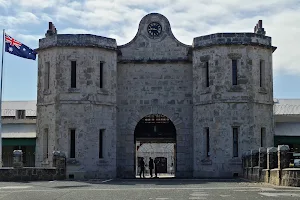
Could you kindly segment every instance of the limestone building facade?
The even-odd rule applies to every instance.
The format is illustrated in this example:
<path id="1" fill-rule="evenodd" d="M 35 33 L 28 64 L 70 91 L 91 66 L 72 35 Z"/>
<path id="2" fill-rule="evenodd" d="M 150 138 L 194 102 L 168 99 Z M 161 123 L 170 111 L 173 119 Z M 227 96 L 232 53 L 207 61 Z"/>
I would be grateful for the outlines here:
<path id="1" fill-rule="evenodd" d="M 169 21 L 165 16 L 152 12 L 141 19 L 136 36 L 127 44 L 118 46 L 115 39 L 86 34 L 58 34 L 54 25 L 50 22 L 46 37 L 39 40 L 38 57 L 37 136 L 36 150 L 37 154 L 36 166 L 51 165 L 51 152 L 55 150 L 64 151 L 67 155 L 67 173 L 73 178 L 135 177 L 136 163 L 136 144 L 137 138 L 156 141 L 167 139 L 176 142 L 175 177 L 230 177 L 242 173 L 241 158 L 243 152 L 263 146 L 272 146 L 274 129 L 273 116 L 273 93 L 272 54 L 276 48 L 272 46 L 270 37 L 266 36 L 260 20 L 252 33 L 218 33 L 194 38 L 191 46 L 179 42 L 173 35 Z M 156 124 L 147 126 L 153 118 Z"/>

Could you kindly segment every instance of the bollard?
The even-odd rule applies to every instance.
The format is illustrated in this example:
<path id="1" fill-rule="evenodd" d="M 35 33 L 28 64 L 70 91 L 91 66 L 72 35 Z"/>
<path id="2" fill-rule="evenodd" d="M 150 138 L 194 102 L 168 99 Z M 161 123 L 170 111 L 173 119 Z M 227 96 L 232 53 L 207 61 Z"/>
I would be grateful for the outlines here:
<path id="1" fill-rule="evenodd" d="M 258 166 L 262 168 L 263 169 L 267 169 L 267 149 L 264 147 L 260 147 L 259 150 L 259 157 Z"/>
<path id="2" fill-rule="evenodd" d="M 267 169 L 273 169 L 278 167 L 278 165 L 277 167 L 278 163 L 277 148 L 275 147 L 268 147 L 267 150 Z"/>
<path id="3" fill-rule="evenodd" d="M 61 169 L 65 169 L 66 165 L 66 157 L 65 153 L 64 153 L 60 151 L 53 151 L 53 167 L 55 167 Z"/>
<path id="4" fill-rule="evenodd" d="M 23 154 L 22 150 L 14 150 L 13 153 L 13 167 L 16 168 L 22 168 L 23 166 Z"/>
<path id="5" fill-rule="evenodd" d="M 289 146 L 287 145 L 278 145 L 278 168 L 280 169 L 289 168 L 290 160 L 290 154 L 288 153 L 289 151 Z"/>

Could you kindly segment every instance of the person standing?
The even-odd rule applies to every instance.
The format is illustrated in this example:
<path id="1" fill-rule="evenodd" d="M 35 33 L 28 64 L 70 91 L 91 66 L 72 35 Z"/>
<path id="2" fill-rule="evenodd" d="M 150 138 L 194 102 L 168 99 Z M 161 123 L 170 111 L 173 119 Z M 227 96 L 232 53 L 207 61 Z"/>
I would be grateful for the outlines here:
<path id="1" fill-rule="evenodd" d="M 149 163 L 149 167 L 151 179 L 153 176 L 153 174 L 152 174 L 154 166 L 153 160 L 150 156 Z"/>
<path id="2" fill-rule="evenodd" d="M 142 174 L 143 174 L 143 178 L 145 178 L 144 172 L 145 170 L 145 164 L 143 156 L 140 161 L 140 178 L 142 178 Z"/>
<path id="3" fill-rule="evenodd" d="M 158 168 L 157 170 L 158 166 L 158 162 L 159 164 L 158 158 L 156 158 L 154 159 L 155 169 L 155 178 L 159 177 L 157 175 Z"/>

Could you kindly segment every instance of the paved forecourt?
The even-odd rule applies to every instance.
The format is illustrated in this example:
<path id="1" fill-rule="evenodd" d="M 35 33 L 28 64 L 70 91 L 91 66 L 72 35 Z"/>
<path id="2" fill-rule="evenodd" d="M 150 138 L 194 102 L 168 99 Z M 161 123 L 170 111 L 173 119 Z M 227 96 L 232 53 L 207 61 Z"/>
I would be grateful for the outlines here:
<path id="1" fill-rule="evenodd" d="M 190 180 L 168 179 L 151 179 L 113 180 L 109 179 L 107 180 L 93 180 L 84 182 L 70 181 L 58 181 L 36 182 L 19 183 L 5 182 L 0 182 L 0 199 L 11 200 L 25 200 L 40 199 L 47 200 L 58 199 L 65 200 L 69 199 L 76 200 L 105 200 L 109 199 L 118 200 L 149 200 L 186 200 L 196 199 L 209 200 L 222 199 L 227 200 L 236 199 L 240 200 L 265 199 L 279 199 L 281 200 L 300 199 L 300 188 L 284 187 L 280 187 L 259 183 L 252 183 L 235 180 Z"/>

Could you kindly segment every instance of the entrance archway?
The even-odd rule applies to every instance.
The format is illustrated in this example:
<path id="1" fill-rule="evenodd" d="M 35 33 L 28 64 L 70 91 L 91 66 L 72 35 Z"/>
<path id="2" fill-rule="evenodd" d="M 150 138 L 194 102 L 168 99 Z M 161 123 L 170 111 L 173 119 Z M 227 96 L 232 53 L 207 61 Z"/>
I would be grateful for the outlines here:
<path id="1" fill-rule="evenodd" d="M 151 158 L 157 161 L 157 171 L 160 176 L 167 177 L 171 177 L 175 176 L 176 166 L 176 130 L 175 126 L 171 120 L 167 117 L 161 114 L 150 114 L 141 119 L 137 124 L 134 131 L 134 140 L 136 149 L 135 152 L 135 173 L 138 178 L 140 170 L 139 164 L 141 158 L 145 158 L 144 159 L 146 165 L 145 170 L 145 174 L 149 176 L 149 168 L 148 164 L 150 156 Z"/>

